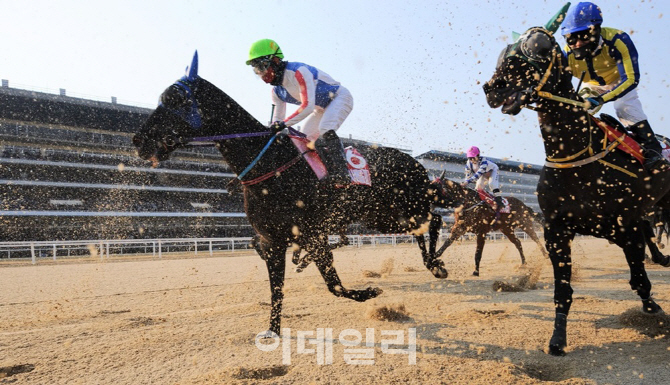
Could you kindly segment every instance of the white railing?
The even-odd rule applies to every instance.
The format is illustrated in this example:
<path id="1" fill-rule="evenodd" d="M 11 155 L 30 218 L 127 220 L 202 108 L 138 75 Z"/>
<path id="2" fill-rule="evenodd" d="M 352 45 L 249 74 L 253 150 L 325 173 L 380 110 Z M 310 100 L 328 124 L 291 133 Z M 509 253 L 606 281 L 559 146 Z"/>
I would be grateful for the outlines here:
<path id="1" fill-rule="evenodd" d="M 226 252 L 230 256 L 239 251 L 250 250 L 252 237 L 240 237 L 238 238 L 191 238 L 157 239 L 92 240 L 72 241 L 36 241 L 14 242 L 0 242 L 0 260 L 30 260 L 34 265 L 40 260 L 53 260 L 71 258 L 98 258 L 102 260 L 118 257 L 134 255 L 141 255 L 162 258 L 164 254 L 175 253 L 191 253 L 195 256 L 202 255 L 212 256 L 216 253 Z M 414 236 L 405 234 L 392 234 L 388 235 L 348 235 L 349 243 L 348 247 L 370 247 L 374 248 L 380 245 L 387 245 L 394 246 L 402 244 L 414 244 L 415 240 Z M 487 240 L 496 241 L 505 239 L 502 233 L 494 232 L 487 234 Z M 466 241 L 475 240 L 474 234 L 468 233 L 461 238 Z M 523 240 L 527 239 L 527 235 L 520 231 L 515 233 L 517 237 Z M 329 242 L 334 243 L 339 242 L 339 236 L 329 236 Z M 443 239 L 449 236 L 449 232 L 443 232 L 440 237 L 440 244 Z"/>

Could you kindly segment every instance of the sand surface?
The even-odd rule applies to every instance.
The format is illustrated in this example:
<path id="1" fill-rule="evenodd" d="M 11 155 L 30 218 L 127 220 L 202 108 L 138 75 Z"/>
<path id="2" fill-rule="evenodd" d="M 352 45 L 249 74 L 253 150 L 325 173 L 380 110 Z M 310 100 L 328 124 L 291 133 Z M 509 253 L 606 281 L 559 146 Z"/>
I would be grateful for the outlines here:
<path id="1" fill-rule="evenodd" d="M 474 243 L 454 244 L 443 257 L 450 272 L 448 280 L 437 280 L 423 267 L 417 248 L 410 246 L 340 249 L 335 252 L 336 266 L 346 288 L 380 287 L 385 292 L 379 297 L 362 304 L 330 295 L 314 265 L 297 275 L 288 261 L 283 324 L 292 336 L 272 351 L 260 351 L 253 337 L 268 328 L 270 295 L 265 264 L 252 252 L 241 252 L 232 256 L 171 258 L 144 260 L 89 259 L 79 262 L 66 261 L 33 265 L 0 264 L 0 383 L 35 384 L 400 384 L 532 384 L 552 382 L 567 384 L 662 384 L 670 382 L 670 319 L 666 316 L 642 316 L 640 300 L 630 289 L 628 269 L 621 249 L 604 241 L 586 238 L 574 242 L 574 301 L 568 324 L 568 356 L 556 358 L 545 353 L 553 326 L 553 279 L 549 260 L 543 259 L 532 241 L 523 243 L 530 263 L 521 268 L 515 247 L 507 241 L 489 242 L 485 248 L 480 277 L 472 277 Z M 647 268 L 658 304 L 670 309 L 670 269 L 652 265 Z M 411 364 L 412 354 L 393 354 L 381 343 L 394 331 L 402 334 L 405 350 L 411 328 L 416 330 L 416 364 Z M 407 320 L 383 321 L 372 316 L 383 307 L 400 310 Z M 339 337 L 341 332 L 361 334 L 363 341 L 358 347 L 344 346 Z M 527 275 L 524 292 L 499 291 Z M 326 335 L 315 343 L 299 336 L 315 337 L 318 328 Z M 344 358 L 359 358 L 363 364 L 348 364 Z M 365 346 L 366 332 L 371 334 L 370 348 Z"/>

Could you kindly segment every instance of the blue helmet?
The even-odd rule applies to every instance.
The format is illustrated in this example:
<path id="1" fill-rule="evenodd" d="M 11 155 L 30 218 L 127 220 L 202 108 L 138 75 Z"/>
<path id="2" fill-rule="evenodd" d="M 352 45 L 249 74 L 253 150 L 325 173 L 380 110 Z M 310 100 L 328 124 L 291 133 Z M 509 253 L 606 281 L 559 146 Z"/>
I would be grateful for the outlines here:
<path id="1" fill-rule="evenodd" d="M 602 13 L 599 7 L 595 4 L 588 2 L 580 2 L 569 9 L 561 26 L 561 34 L 564 36 L 576 32 L 586 30 L 593 26 L 599 25 L 603 23 Z"/>

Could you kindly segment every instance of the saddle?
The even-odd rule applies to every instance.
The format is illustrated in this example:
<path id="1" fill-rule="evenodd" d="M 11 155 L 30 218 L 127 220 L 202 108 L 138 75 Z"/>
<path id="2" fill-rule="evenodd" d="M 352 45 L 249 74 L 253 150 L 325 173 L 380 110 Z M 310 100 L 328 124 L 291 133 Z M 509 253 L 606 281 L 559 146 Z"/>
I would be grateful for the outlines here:
<path id="1" fill-rule="evenodd" d="M 479 195 L 480 199 L 491 207 L 495 210 L 496 205 L 495 198 L 492 194 L 482 189 L 478 189 L 476 190 Z M 503 208 L 499 210 L 499 213 L 503 213 L 508 214 L 511 212 L 511 207 L 508 201 L 503 196 Z"/>
<path id="2" fill-rule="evenodd" d="M 630 132 L 615 118 L 607 114 L 600 114 L 600 118 L 590 115 L 596 125 L 605 133 L 605 137 L 603 139 L 603 150 L 607 147 L 609 143 L 616 141 L 620 142 L 615 148 L 630 155 L 644 165 L 644 158 L 640 144 L 632 137 Z"/>

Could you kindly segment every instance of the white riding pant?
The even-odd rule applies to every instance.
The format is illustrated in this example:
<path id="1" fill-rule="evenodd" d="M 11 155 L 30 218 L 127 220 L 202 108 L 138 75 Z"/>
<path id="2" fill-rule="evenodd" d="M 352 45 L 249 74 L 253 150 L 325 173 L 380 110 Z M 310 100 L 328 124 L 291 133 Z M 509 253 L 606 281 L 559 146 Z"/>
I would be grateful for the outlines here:
<path id="1" fill-rule="evenodd" d="M 314 141 L 326 132 L 330 130 L 337 131 L 353 109 L 353 97 L 346 87 L 340 86 L 335 97 L 331 101 L 325 109 L 317 106 L 312 113 L 305 121 L 304 125 L 300 129 L 307 137 L 310 140 Z"/>
<path id="2" fill-rule="evenodd" d="M 647 120 L 647 117 L 643 110 L 641 103 L 638 96 L 637 89 L 633 89 L 620 98 L 612 102 L 617 116 L 618 118 L 624 126 L 630 126 L 641 121 Z M 601 95 L 613 89 L 616 85 L 600 86 L 589 84 L 585 86 L 596 91 Z"/>
<path id="3" fill-rule="evenodd" d="M 499 183 L 499 177 L 497 169 L 493 169 L 488 172 L 484 173 L 477 181 L 475 187 L 476 189 L 480 189 L 485 190 L 485 186 L 488 184 L 490 191 L 492 192 L 495 190 L 500 188 Z"/>

